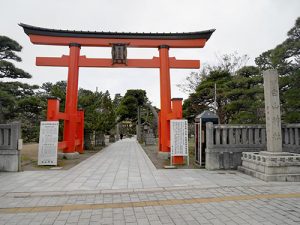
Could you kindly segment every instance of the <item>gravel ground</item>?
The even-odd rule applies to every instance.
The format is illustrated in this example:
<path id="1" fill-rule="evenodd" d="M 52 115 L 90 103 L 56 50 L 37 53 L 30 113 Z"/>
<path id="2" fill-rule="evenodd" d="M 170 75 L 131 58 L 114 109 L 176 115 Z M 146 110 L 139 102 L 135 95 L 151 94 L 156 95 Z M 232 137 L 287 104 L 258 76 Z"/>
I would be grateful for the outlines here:
<path id="1" fill-rule="evenodd" d="M 45 170 L 53 169 L 53 166 L 39 166 L 37 165 L 38 157 L 38 143 L 31 143 L 29 144 L 24 144 L 22 149 L 21 152 L 22 170 L 24 171 Z M 98 152 L 100 151 L 98 150 L 87 150 L 83 153 L 85 154 L 80 154 L 78 159 L 68 160 L 64 159 L 62 160 L 58 160 L 58 163 L 57 167 L 61 167 L 61 169 L 65 170 L 69 169 L 83 161 Z"/>

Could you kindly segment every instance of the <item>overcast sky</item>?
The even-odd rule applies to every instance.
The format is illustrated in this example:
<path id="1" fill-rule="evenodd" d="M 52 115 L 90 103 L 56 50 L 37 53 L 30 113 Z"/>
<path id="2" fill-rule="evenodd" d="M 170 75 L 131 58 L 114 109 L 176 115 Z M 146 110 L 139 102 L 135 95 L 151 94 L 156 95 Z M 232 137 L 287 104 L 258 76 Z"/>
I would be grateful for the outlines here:
<path id="1" fill-rule="evenodd" d="M 147 32 L 190 32 L 211 29 L 217 29 L 203 49 L 186 49 L 170 50 L 170 56 L 174 56 L 178 59 L 200 59 L 202 63 L 215 63 L 215 55 L 237 52 L 241 55 L 247 53 L 250 57 L 249 64 L 253 64 L 254 58 L 264 51 L 273 48 L 278 44 L 285 40 L 287 31 L 294 25 L 296 19 L 300 14 L 300 0 L 180 0 L 50 0 L 46 1 L 36 0 L 13 0 L 5 1 L 1 0 L 0 35 L 6 35 L 17 41 L 24 47 L 20 55 L 24 61 L 16 65 L 32 74 L 32 79 L 23 81 L 33 84 L 41 84 L 48 81 L 53 82 L 67 79 L 67 68 L 43 67 L 35 67 L 35 56 L 60 56 L 68 53 L 68 47 L 41 46 L 31 44 L 28 37 L 17 24 L 21 22 L 36 26 L 59 29 L 110 31 Z M 95 91 L 97 86 L 100 91 L 109 90 L 112 96 L 117 93 L 124 95 L 127 89 L 145 89 L 149 98 L 156 106 L 160 106 L 159 91 L 159 69 L 136 69 L 80 68 L 79 86 L 88 89 Z M 171 81 L 172 97 L 188 97 L 177 88 L 176 84 L 183 82 L 185 77 L 193 70 L 171 70 Z M 111 57 L 110 48 L 94 48 L 82 47 L 81 54 L 90 57 Z M 128 51 L 128 58 L 151 58 L 158 55 L 158 51 L 154 49 L 130 49 Z"/>

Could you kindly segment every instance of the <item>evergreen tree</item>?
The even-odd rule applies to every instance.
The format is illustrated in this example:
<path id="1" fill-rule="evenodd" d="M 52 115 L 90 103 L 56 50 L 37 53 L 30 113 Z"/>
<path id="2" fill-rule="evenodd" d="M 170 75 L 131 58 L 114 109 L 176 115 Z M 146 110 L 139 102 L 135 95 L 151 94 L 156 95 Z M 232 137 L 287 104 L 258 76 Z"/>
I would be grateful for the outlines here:
<path id="1" fill-rule="evenodd" d="M 249 123 L 261 123 L 263 118 L 261 114 L 264 106 L 263 103 L 263 97 L 262 76 L 261 76 L 258 68 L 253 66 L 246 66 L 236 71 L 234 75 L 228 71 L 220 70 L 213 70 L 209 72 L 209 74 L 203 77 L 195 92 L 190 95 L 188 99 L 184 103 L 184 115 L 189 117 L 192 121 L 196 115 L 207 109 L 215 110 L 214 99 L 214 86 L 216 83 L 216 112 L 220 119 L 220 123 L 240 123 L 244 124 Z"/>
<path id="2" fill-rule="evenodd" d="M 24 84 L 20 82 L 8 82 L 0 81 L 0 124 L 14 119 L 16 116 L 17 101 L 20 97 L 24 97 L 27 95 L 32 95 L 35 88 L 36 90 L 36 86 L 31 86 L 27 84 Z M 20 44 L 6 36 L 0 36 L 0 78 L 7 78 L 11 79 L 24 78 L 31 78 L 30 74 L 14 66 L 14 65 L 11 61 L 21 62 L 21 58 L 15 53 L 22 51 L 22 47 Z"/>
<path id="3" fill-rule="evenodd" d="M 228 122 L 231 123 L 245 124 L 262 123 L 264 122 L 263 117 L 264 106 L 263 97 L 263 89 L 262 84 L 263 80 L 258 68 L 253 66 L 246 66 L 237 71 L 236 75 L 231 77 L 233 78 L 226 84 L 227 88 L 225 96 L 228 98 L 228 104 L 224 107 L 229 118 Z"/>
<path id="4" fill-rule="evenodd" d="M 114 110 L 113 103 L 107 90 L 105 93 L 99 92 L 94 92 L 80 88 L 79 91 L 78 103 L 79 107 L 83 109 L 85 113 L 85 131 L 90 132 L 97 131 L 103 133 L 109 133 L 110 130 L 114 128 L 116 117 Z"/>
<path id="5" fill-rule="evenodd" d="M 10 78 L 14 79 L 21 78 L 31 78 L 31 75 L 23 70 L 16 67 L 14 65 L 11 61 L 21 62 L 22 61 L 20 57 L 16 54 L 16 52 L 20 52 L 22 50 L 22 46 L 20 44 L 6 36 L 0 36 L 0 78 Z"/>
<path id="6" fill-rule="evenodd" d="M 294 26 L 287 34 L 288 37 L 285 41 L 274 48 L 263 53 L 258 57 L 255 60 L 256 63 L 261 70 L 272 69 L 277 69 L 280 75 L 286 75 L 291 74 L 296 71 L 300 69 L 300 16 L 296 21 Z"/>
<path id="7" fill-rule="evenodd" d="M 288 33 L 287 39 L 282 43 L 274 48 L 263 53 L 254 60 L 258 67 L 252 66 L 242 66 L 247 60 L 247 56 L 239 57 L 234 57 L 231 55 L 225 55 L 221 57 L 217 65 L 211 66 L 207 66 L 198 73 L 194 73 L 189 76 L 186 83 L 178 86 L 182 89 L 191 91 L 189 98 L 185 100 L 183 105 L 184 115 L 191 118 L 206 109 L 212 108 L 213 104 L 213 83 L 217 83 L 217 99 L 218 107 L 217 112 L 220 118 L 221 123 L 264 123 L 263 79 L 261 73 L 264 70 L 273 68 L 278 70 L 280 77 L 279 81 L 282 116 L 283 121 L 287 123 L 296 123 L 300 122 L 300 63 L 300 18 L 298 18 L 294 26 Z"/>
<path id="8" fill-rule="evenodd" d="M 65 107 L 66 95 L 67 82 L 65 81 L 59 81 L 54 84 L 50 83 L 52 82 L 47 82 L 42 84 L 41 89 L 44 90 L 40 93 L 41 95 L 44 99 L 46 101 L 48 97 L 56 97 L 60 99 L 60 110 L 61 112 L 65 111 Z"/>
<path id="9" fill-rule="evenodd" d="M 138 89 L 135 89 L 131 90 L 127 90 L 127 91 L 120 104 L 118 108 L 117 113 L 119 116 L 119 121 L 128 120 L 132 121 L 136 121 L 137 119 L 137 108 L 143 106 L 147 101 L 146 92 L 147 91 Z"/>
<path id="10" fill-rule="evenodd" d="M 122 98 L 121 94 L 115 94 L 115 96 L 113 102 L 114 107 L 116 110 L 119 106 L 121 102 Z"/>
<path id="11" fill-rule="evenodd" d="M 227 88 L 226 83 L 231 80 L 231 76 L 229 72 L 228 71 L 220 70 L 213 70 L 215 71 L 210 71 L 209 75 L 203 78 L 199 86 L 197 87 L 196 92 L 193 97 L 196 101 L 192 104 L 197 104 L 198 106 L 202 106 L 202 109 L 216 109 L 216 111 L 220 119 L 221 124 L 222 123 L 227 123 L 228 121 L 228 117 L 227 113 L 224 108 L 227 103 L 228 103 L 228 99 L 226 97 L 226 92 Z M 216 83 L 217 90 L 216 101 L 217 108 L 214 104 L 215 97 L 214 94 L 215 94 L 214 89 Z"/>
<path id="12" fill-rule="evenodd" d="M 246 55 L 239 56 L 237 52 L 235 52 L 230 54 L 216 55 L 216 59 L 217 63 L 213 65 L 211 65 L 207 64 L 203 66 L 199 72 L 191 72 L 186 78 L 185 82 L 181 83 L 182 84 L 177 84 L 177 88 L 178 87 L 185 93 L 191 94 L 195 92 L 198 86 L 199 86 L 203 79 L 203 77 L 207 77 L 213 71 L 225 71 L 233 75 L 235 75 L 238 70 L 244 66 L 245 66 L 249 59 L 250 58 Z"/>
<path id="13" fill-rule="evenodd" d="M 256 63 L 261 70 L 272 69 L 277 69 L 279 73 L 280 77 L 279 81 L 280 91 L 280 95 L 282 114 L 283 121 L 287 123 L 296 123 L 300 122 L 300 94 L 299 90 L 300 74 L 300 16 L 296 21 L 294 27 L 288 31 L 287 35 L 287 39 L 282 43 L 278 45 L 273 49 L 267 51 L 263 53 L 258 57 L 255 60 Z"/>
<path id="14" fill-rule="evenodd" d="M 32 141 L 37 141 L 38 137 L 38 132 L 39 122 L 44 116 L 44 112 L 45 102 L 39 98 L 37 93 L 39 86 L 37 85 L 31 85 L 17 81 L 10 81 L 12 79 L 31 78 L 30 74 L 21 69 L 16 67 L 12 62 L 21 62 L 21 58 L 16 53 L 22 51 L 22 46 L 15 41 L 5 36 L 0 36 L 0 78 L 6 78 L 8 81 L 0 81 L 0 123 L 16 120 L 21 121 L 22 127 L 22 135 L 25 142 Z"/>

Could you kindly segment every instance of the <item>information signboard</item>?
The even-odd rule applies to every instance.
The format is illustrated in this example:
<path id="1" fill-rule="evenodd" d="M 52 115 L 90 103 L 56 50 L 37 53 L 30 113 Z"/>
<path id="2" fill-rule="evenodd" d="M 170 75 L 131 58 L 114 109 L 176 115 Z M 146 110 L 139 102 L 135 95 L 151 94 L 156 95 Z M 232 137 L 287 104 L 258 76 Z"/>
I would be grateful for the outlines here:
<path id="1" fill-rule="evenodd" d="M 171 156 L 187 156 L 188 158 L 188 121 L 186 120 L 172 120 L 170 121 L 171 139 Z"/>
<path id="2" fill-rule="evenodd" d="M 59 122 L 57 121 L 42 121 L 40 127 L 39 147 L 38 156 L 38 165 L 57 165 L 57 154 L 58 140 Z"/>

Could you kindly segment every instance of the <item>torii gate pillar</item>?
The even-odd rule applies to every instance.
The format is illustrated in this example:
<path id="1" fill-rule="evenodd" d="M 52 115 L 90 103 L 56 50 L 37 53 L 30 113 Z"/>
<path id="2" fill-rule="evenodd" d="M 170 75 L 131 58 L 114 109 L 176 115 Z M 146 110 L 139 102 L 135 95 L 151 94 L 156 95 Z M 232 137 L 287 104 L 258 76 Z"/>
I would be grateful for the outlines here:
<path id="1" fill-rule="evenodd" d="M 162 152 L 170 152 L 170 122 L 167 117 L 171 112 L 171 100 L 170 79 L 169 54 L 169 47 L 164 45 L 159 47 L 160 67 L 160 94 L 161 98 L 160 125 L 160 137 L 159 135 L 161 145 L 159 150 Z"/>
<path id="2" fill-rule="evenodd" d="M 59 112 L 60 99 L 54 98 L 48 98 L 47 117 L 47 121 L 53 121 L 64 120 L 63 141 L 58 144 L 59 148 L 62 149 L 66 157 L 76 157 L 75 152 L 82 153 L 84 152 L 83 146 L 84 144 L 84 111 L 76 108 L 78 108 L 78 88 L 79 70 L 80 48 L 80 44 L 74 43 L 70 43 L 69 48 L 70 48 L 70 52 L 68 60 L 66 64 L 68 68 L 68 77 L 67 82 L 66 97 L 65 112 Z"/>
<path id="3" fill-rule="evenodd" d="M 77 123 L 78 113 L 77 109 L 78 97 L 78 90 L 79 68 L 80 45 L 76 43 L 71 43 L 69 46 L 70 50 L 70 54 L 68 70 L 68 77 L 66 94 L 66 98 L 65 113 L 70 117 L 66 120 L 64 120 L 64 140 L 66 143 L 66 148 L 63 153 L 73 153 L 75 150 L 81 153 L 83 149 L 82 145 L 78 146 L 75 144 L 77 138 L 78 140 L 77 133 Z"/>
<path id="4" fill-rule="evenodd" d="M 169 53 L 169 46 L 165 45 L 159 46 L 160 70 L 160 83 L 161 109 L 159 115 L 159 153 L 163 155 L 169 155 L 170 151 L 170 119 L 182 119 L 182 99 L 172 99 L 172 105 L 171 102 L 171 91 L 170 76 Z M 183 156 L 175 156 L 173 160 L 174 164 L 183 164 Z"/>

